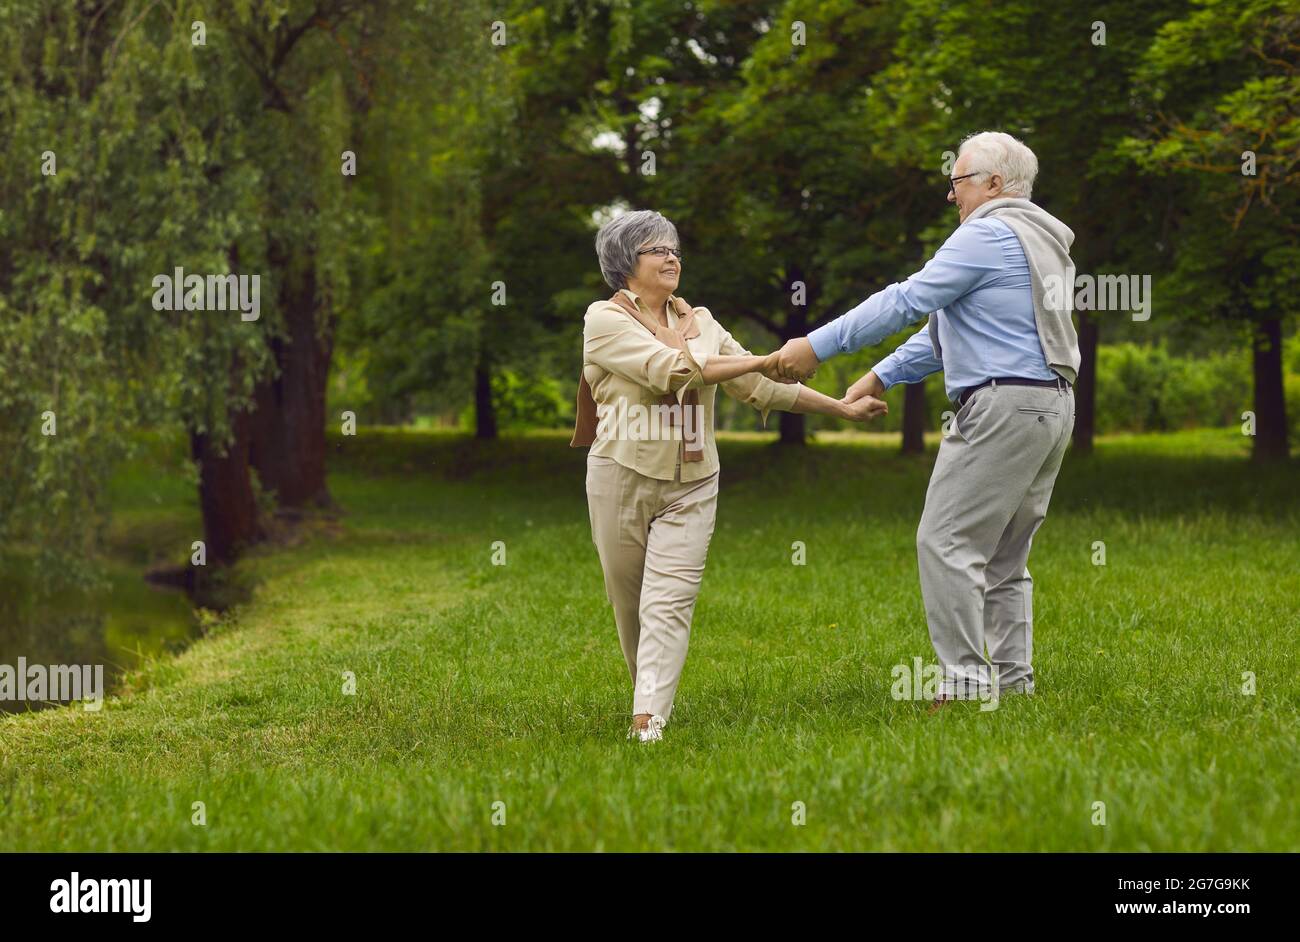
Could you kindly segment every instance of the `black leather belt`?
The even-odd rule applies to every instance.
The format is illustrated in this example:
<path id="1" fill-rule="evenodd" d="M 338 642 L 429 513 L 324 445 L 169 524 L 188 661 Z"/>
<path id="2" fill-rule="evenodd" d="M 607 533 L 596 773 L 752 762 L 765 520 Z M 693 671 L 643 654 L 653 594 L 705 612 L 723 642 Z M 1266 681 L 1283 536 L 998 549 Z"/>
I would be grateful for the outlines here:
<path id="1" fill-rule="evenodd" d="M 957 396 L 955 403 L 959 408 L 965 405 L 972 394 L 978 390 L 995 384 L 1000 385 L 1031 386 L 1052 388 L 1069 389 L 1070 385 L 1063 377 L 1047 380 L 1043 380 L 1013 377 L 997 377 L 976 385 L 964 388 Z"/>

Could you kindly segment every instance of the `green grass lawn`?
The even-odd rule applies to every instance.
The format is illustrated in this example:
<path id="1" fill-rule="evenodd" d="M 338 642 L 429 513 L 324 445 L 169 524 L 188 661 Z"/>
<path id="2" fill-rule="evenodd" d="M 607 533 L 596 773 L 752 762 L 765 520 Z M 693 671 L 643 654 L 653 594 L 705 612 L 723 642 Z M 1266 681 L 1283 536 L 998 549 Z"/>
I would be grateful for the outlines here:
<path id="1" fill-rule="evenodd" d="M 589 532 L 583 487 L 585 455 L 550 433 L 482 445 L 443 433 L 379 432 L 336 439 L 330 487 L 346 514 L 311 526 L 298 541 L 253 552 L 238 570 L 254 593 L 187 650 L 131 673 L 99 714 L 68 707 L 0 719 L 0 850 L 1300 850 L 1297 643 L 1300 633 L 1300 499 L 1296 464 L 1264 471 L 1248 463 L 1243 438 L 1227 430 L 1104 439 L 1089 459 L 1069 454 L 1034 552 L 1037 695 L 1005 698 L 993 712 L 965 702 L 929 717 L 920 703 L 891 699 L 891 667 L 932 658 L 918 586 L 914 540 L 932 457 L 900 458 L 896 436 L 824 436 L 806 451 L 782 449 L 753 434 L 723 437 L 720 511 L 675 711 L 661 744 L 626 742 L 631 690 Z M 148 532 L 188 550 L 198 518 L 184 477 L 143 463 L 116 483 L 117 537 L 135 545 Z M 791 565 L 793 541 L 806 544 L 806 566 Z M 505 542 L 506 566 L 492 566 L 493 541 Z M 1094 541 L 1105 542 L 1106 566 L 1092 565 Z M 192 824 L 194 802 L 204 802 L 207 826 Z M 1095 802 L 1105 802 L 1106 826 L 1093 825 Z M 795 801 L 806 808 L 806 824 L 791 824 Z M 493 825 L 494 802 L 504 802 L 505 826 Z M 346 671 L 355 673 L 356 695 L 342 693 Z M 1243 672 L 1254 673 L 1256 693 L 1243 694 Z"/>

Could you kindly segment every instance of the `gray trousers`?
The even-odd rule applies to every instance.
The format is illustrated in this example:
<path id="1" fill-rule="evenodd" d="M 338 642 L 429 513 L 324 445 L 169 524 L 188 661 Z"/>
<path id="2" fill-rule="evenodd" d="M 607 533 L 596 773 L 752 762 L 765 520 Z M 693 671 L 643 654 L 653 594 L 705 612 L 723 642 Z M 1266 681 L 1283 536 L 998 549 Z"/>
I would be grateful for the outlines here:
<path id="1" fill-rule="evenodd" d="M 1074 396 L 1072 389 L 1003 385 L 976 390 L 956 415 L 942 441 L 929 485 L 917 539 L 920 579 L 931 639 L 945 676 L 940 692 L 949 697 L 964 698 L 990 695 L 994 677 L 1000 692 L 1033 690 L 1032 651 L 1033 630 L 1032 579 L 1026 565 L 1032 539 L 1045 518 L 1054 484 L 1075 423 Z"/>

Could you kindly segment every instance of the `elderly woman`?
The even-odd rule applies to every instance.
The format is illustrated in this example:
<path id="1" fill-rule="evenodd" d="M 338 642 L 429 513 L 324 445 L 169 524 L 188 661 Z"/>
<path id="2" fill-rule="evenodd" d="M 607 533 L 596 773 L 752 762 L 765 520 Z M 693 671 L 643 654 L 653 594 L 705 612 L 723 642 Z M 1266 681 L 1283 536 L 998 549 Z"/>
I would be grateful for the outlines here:
<path id="1" fill-rule="evenodd" d="M 776 381 L 776 358 L 750 355 L 704 307 L 691 307 L 675 295 L 681 279 L 683 259 L 675 226 L 656 211 L 639 211 L 622 214 L 601 228 L 595 242 L 601 270 L 615 297 L 593 303 L 586 311 L 575 447 L 590 445 L 586 483 L 591 527 L 633 689 L 633 721 L 629 736 L 644 742 L 659 740 L 669 717 L 686 653 L 693 612 L 714 524 L 720 470 L 712 426 L 716 386 L 767 415 L 773 409 L 863 421 L 887 411 L 882 401 L 869 397 L 846 404 L 797 383 Z"/>

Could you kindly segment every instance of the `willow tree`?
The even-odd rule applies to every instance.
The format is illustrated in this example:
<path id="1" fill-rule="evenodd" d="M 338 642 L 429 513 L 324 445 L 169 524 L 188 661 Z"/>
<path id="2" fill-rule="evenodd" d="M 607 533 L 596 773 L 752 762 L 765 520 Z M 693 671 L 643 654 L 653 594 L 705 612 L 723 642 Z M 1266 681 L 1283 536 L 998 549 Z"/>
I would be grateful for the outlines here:
<path id="1" fill-rule="evenodd" d="M 94 547 L 103 510 L 103 483 L 108 469 L 123 452 L 122 430 L 133 418 L 132 377 L 115 369 L 112 309 L 103 304 L 108 261 L 96 245 L 85 202 L 96 183 L 95 137 L 99 105 L 94 91 L 102 76 L 80 56 L 81 20 L 71 9 L 42 10 L 34 5 L 9 6 L 0 22 L 0 123 L 0 292 L 0 567 L 11 576 L 19 570 L 33 571 L 46 591 L 63 575 L 90 576 L 82 561 Z M 111 37 L 101 28 L 86 40 L 102 48 Z M 17 594 L 0 591 L 0 608 Z"/>
<path id="2" fill-rule="evenodd" d="M 55 6 L 37 14 L 12 9 L 4 21 L 8 78 L 4 85 L 8 153 L 3 161 L 7 233 L 4 242 L 0 371 L 14 394 L 3 396 L 5 436 L 13 435 L 17 465 L 5 479 L 10 505 L 4 523 L 26 529 L 15 536 L 84 560 L 94 550 L 104 480 L 131 442 L 129 430 L 140 425 L 165 425 L 179 415 L 198 436 L 225 435 L 229 402 L 249 393 L 263 344 L 255 329 L 228 329 L 208 317 L 158 311 L 151 303 L 153 277 L 182 266 L 192 271 L 226 271 L 229 249 L 245 228 L 240 216 L 253 210 L 248 172 L 213 179 L 203 172 L 212 153 L 237 144 L 197 122 L 188 100 L 200 87 L 189 28 L 171 16 L 152 16 L 149 3 L 128 3 L 84 16 L 75 6 Z"/>
<path id="3" fill-rule="evenodd" d="M 517 38 L 502 9 L 496 20 L 482 4 L 466 4 L 435 31 L 415 30 L 390 52 L 373 93 L 376 101 L 362 128 L 370 165 L 356 181 L 377 224 L 365 237 L 367 259 L 357 313 L 341 334 L 351 369 L 369 395 L 366 404 L 378 420 L 406 421 L 422 406 L 444 411 L 472 395 L 478 397 L 478 421 L 481 437 L 495 437 L 490 364 L 507 358 L 515 340 L 508 328 L 494 335 L 497 320 L 508 326 L 526 294 L 504 265 L 493 265 L 484 218 L 489 156 L 516 115 L 507 62 Z M 545 225 L 532 232 L 532 252 L 545 253 Z"/>
<path id="4" fill-rule="evenodd" d="M 486 26 L 476 5 L 264 2 L 206 11 L 189 4 L 128 0 L 84 12 L 74 5 L 7 12 L 0 37 L 6 46 L 4 190 L 6 236 L 0 270 L 5 315 L 0 333 L 0 406 L 14 467 L 0 487 L 1 526 L 31 541 L 79 556 L 90 542 L 102 481 L 137 426 L 179 424 L 187 431 L 197 468 L 209 562 L 228 562 L 260 535 L 258 481 L 290 505 L 324 498 L 324 391 L 336 318 L 354 306 L 353 276 L 369 246 L 358 236 L 374 223 L 358 206 L 342 152 L 356 153 L 359 177 L 372 156 L 360 131 L 395 50 L 427 50 L 423 101 L 437 100 L 441 83 L 467 80 L 459 50 L 469 30 Z M 177 270 L 199 275 L 256 274 L 261 280 L 261 317 L 249 321 L 236 310 L 159 310 L 154 303 L 154 278 Z M 393 138 L 398 147 L 416 147 L 408 133 Z M 48 412 L 58 435 L 40 434 Z"/>

